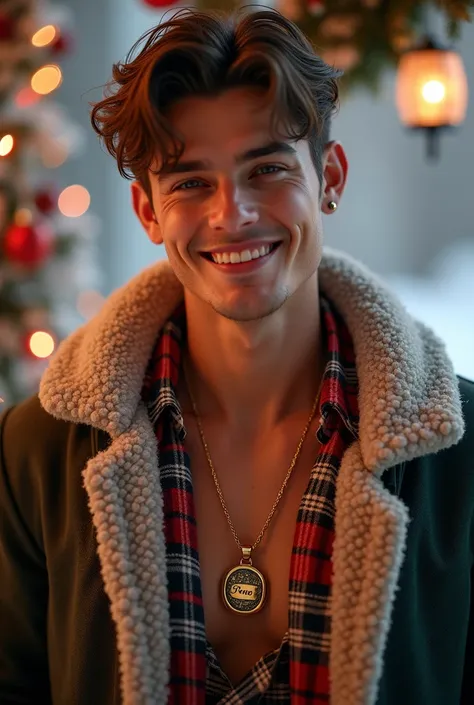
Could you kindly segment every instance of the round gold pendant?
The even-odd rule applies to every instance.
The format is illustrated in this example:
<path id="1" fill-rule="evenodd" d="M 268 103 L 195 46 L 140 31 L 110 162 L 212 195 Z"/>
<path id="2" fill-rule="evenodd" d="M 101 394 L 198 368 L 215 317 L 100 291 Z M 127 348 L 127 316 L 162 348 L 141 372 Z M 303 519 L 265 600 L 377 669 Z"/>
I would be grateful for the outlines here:
<path id="1" fill-rule="evenodd" d="M 258 612 L 263 606 L 266 594 L 266 589 L 265 580 L 262 574 L 256 569 L 250 565 L 239 565 L 229 571 L 225 577 L 223 585 L 223 596 L 226 606 L 236 613 L 243 614 L 252 614 Z"/>

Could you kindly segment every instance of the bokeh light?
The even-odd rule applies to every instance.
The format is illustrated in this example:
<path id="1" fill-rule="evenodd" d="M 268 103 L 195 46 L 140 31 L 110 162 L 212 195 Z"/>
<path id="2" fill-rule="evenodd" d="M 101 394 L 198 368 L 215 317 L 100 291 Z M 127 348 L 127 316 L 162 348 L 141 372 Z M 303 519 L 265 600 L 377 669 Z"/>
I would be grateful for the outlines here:
<path id="1" fill-rule="evenodd" d="M 12 135 L 8 134 L 3 136 L 0 140 L 0 157 L 4 157 L 11 153 L 13 149 L 14 145 L 14 139 Z"/>
<path id="2" fill-rule="evenodd" d="M 46 95 L 58 88 L 62 81 L 62 72 L 58 65 L 46 65 L 38 70 L 32 77 L 31 82 L 31 86 L 35 92 L 41 95 Z"/>
<path id="3" fill-rule="evenodd" d="M 67 159 L 69 155 L 69 149 L 65 140 L 56 139 L 56 140 L 50 142 L 48 145 L 41 149 L 41 158 L 45 167 L 53 169 L 61 166 Z"/>
<path id="4" fill-rule="evenodd" d="M 19 208 L 14 215 L 14 220 L 15 224 L 21 227 L 28 226 L 32 224 L 33 220 L 33 214 L 31 210 L 27 208 Z"/>
<path id="5" fill-rule="evenodd" d="M 32 89 L 31 86 L 25 86 L 19 90 L 15 97 L 15 101 L 16 105 L 20 108 L 26 108 L 31 106 L 35 104 L 41 100 L 41 96 Z"/>
<path id="6" fill-rule="evenodd" d="M 54 338 L 49 333 L 42 331 L 37 331 L 31 335 L 29 342 L 29 348 L 34 356 L 41 359 L 48 358 L 54 352 L 55 346 Z"/>
<path id="7" fill-rule="evenodd" d="M 38 30 L 33 36 L 31 41 L 34 47 L 44 47 L 48 45 L 56 38 L 57 34 L 56 28 L 52 25 L 46 25 Z"/>
<path id="8" fill-rule="evenodd" d="M 91 197 L 88 191 L 85 187 L 76 184 L 68 187 L 63 190 L 58 199 L 58 208 L 63 215 L 69 217 L 78 217 L 84 214 L 89 209 Z"/>

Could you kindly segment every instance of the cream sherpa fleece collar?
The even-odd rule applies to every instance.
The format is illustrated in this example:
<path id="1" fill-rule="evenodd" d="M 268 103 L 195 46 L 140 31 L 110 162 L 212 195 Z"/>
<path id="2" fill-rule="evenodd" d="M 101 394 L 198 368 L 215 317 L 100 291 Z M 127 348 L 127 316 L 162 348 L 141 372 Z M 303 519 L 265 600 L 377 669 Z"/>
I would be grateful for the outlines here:
<path id="1" fill-rule="evenodd" d="M 360 438 L 345 453 L 338 473 L 335 506 L 330 653 L 331 705 L 375 705 L 397 582 L 404 555 L 409 517 L 406 506 L 383 486 L 380 476 L 384 469 L 405 460 L 446 448 L 462 438 L 463 424 L 457 381 L 442 344 L 424 325 L 414 321 L 377 278 L 347 256 L 326 250 L 320 269 L 320 287 L 343 315 L 353 337 L 360 388 Z M 99 315 L 61 344 L 41 382 L 40 400 L 47 412 L 60 419 L 88 424 L 108 432 L 112 439 L 108 448 L 90 460 L 82 473 L 96 534 L 103 579 L 117 631 L 123 705 L 166 705 L 169 674 L 169 618 L 162 497 L 156 437 L 140 396 L 143 377 L 157 333 L 184 294 L 168 263 L 162 261 L 142 273 L 108 299 Z M 290 629 L 290 642 L 296 637 Z"/>
<path id="2" fill-rule="evenodd" d="M 396 463 L 445 448 L 459 440 L 464 430 L 457 381 L 443 344 L 427 327 L 411 318 L 400 303 L 374 275 L 350 257 L 326 248 L 319 273 L 321 289 L 333 302 L 345 320 L 353 337 L 360 388 L 360 437 L 364 464 L 377 472 Z M 137 409 L 145 370 L 157 333 L 182 297 L 182 289 L 167 261 L 160 261 L 134 278 L 110 297 L 99 314 L 61 344 L 41 383 L 40 397 L 46 411 L 61 419 L 89 424 L 107 432 L 114 439 L 130 426 Z"/>

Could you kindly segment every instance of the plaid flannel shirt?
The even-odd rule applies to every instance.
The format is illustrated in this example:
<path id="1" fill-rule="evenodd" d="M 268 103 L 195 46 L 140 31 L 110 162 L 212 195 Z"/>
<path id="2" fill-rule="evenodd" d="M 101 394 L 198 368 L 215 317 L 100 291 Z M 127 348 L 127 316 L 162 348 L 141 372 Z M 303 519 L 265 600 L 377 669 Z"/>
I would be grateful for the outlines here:
<path id="1" fill-rule="evenodd" d="M 160 332 L 149 363 L 142 394 L 154 426 L 159 447 L 159 471 L 163 491 L 170 619 L 170 643 L 171 649 L 169 705 L 275 705 L 284 703 L 294 705 L 320 705 L 329 703 L 329 652 L 331 600 L 332 548 L 334 536 L 334 500 L 337 473 L 344 450 L 358 435 L 358 387 L 352 340 L 344 322 L 328 300 L 320 296 L 322 328 L 327 356 L 319 407 L 320 422 L 317 435 L 321 448 L 313 467 L 299 508 L 290 571 L 289 598 L 289 627 L 279 648 L 263 656 L 236 686 L 229 681 L 206 637 L 200 575 L 195 512 L 190 461 L 185 445 L 185 428 L 176 392 L 181 366 L 181 351 L 187 334 L 184 304 L 179 306 Z"/>

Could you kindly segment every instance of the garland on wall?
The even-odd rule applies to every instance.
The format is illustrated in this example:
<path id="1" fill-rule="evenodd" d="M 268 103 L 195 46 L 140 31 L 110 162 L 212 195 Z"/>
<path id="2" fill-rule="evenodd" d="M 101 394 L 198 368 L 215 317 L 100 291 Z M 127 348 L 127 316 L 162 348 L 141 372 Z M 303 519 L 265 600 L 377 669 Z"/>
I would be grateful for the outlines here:
<path id="1" fill-rule="evenodd" d="M 347 91 L 357 87 L 366 87 L 376 92 L 386 69 L 395 68 L 401 55 L 407 50 L 415 47 L 424 31 L 424 20 L 427 11 L 440 11 L 445 15 L 447 36 L 451 40 L 458 39 L 462 23 L 472 21 L 474 14 L 474 0 L 430 0 L 426 2 L 415 0 L 271 0 L 254 4 L 270 6 L 297 23 L 313 43 L 317 52 L 330 64 L 344 70 L 345 74 L 341 81 L 342 90 Z M 238 0 L 196 0 L 196 6 L 200 9 L 228 10 L 252 3 Z M 169 0 L 141 0 L 144 4 L 162 11 L 173 6 L 182 6 L 182 2 L 176 3 Z"/>

